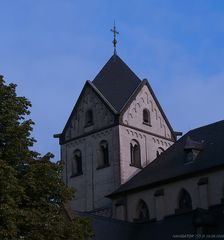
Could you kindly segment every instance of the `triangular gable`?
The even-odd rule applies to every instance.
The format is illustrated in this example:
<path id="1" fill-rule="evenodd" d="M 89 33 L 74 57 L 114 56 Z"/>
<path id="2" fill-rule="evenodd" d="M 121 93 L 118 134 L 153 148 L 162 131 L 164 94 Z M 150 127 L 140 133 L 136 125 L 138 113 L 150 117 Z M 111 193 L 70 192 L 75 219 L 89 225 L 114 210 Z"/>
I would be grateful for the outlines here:
<path id="1" fill-rule="evenodd" d="M 176 140 L 176 136 L 173 130 L 171 125 L 168 120 L 159 102 L 147 79 L 144 79 L 139 85 L 130 97 L 124 106 L 121 110 L 121 119 L 128 108 L 129 108 L 132 103 L 135 99 L 136 97 L 140 92 L 144 86 L 148 86 L 147 87 L 150 93 L 151 94 L 153 99 L 165 122 L 171 133 L 171 138 L 172 140 Z"/>
<path id="2" fill-rule="evenodd" d="M 104 96 L 102 94 L 92 83 L 92 82 L 88 80 L 85 84 L 82 90 L 74 107 L 64 128 L 62 132 L 62 134 L 60 134 L 60 144 L 63 144 L 65 140 L 65 135 L 66 131 L 70 125 L 76 111 L 79 105 L 81 100 L 83 97 L 85 93 L 87 88 L 90 87 L 96 95 L 108 109 L 112 114 L 116 115 L 118 114 L 117 112 Z"/>

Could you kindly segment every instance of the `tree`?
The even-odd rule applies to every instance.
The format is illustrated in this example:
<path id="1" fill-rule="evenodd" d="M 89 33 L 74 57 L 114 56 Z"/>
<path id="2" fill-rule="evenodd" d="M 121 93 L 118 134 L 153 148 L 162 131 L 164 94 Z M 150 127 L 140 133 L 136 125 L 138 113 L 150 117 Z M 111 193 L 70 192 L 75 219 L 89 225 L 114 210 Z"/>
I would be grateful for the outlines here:
<path id="1" fill-rule="evenodd" d="M 31 103 L 24 97 L 17 96 L 15 84 L 6 85 L 1 75 L 0 78 L 0 239 L 9 240 L 19 239 L 30 240 L 62 240 L 60 239 L 72 240 L 87 239 L 92 236 L 92 232 L 89 220 L 85 218 L 81 218 L 77 216 L 72 220 L 66 219 L 63 206 L 74 196 L 74 190 L 65 186 L 62 177 L 63 164 L 60 162 L 55 163 L 50 160 L 54 156 L 49 153 L 42 157 L 36 152 L 30 149 L 36 141 L 31 135 L 33 123 L 29 118 Z"/>

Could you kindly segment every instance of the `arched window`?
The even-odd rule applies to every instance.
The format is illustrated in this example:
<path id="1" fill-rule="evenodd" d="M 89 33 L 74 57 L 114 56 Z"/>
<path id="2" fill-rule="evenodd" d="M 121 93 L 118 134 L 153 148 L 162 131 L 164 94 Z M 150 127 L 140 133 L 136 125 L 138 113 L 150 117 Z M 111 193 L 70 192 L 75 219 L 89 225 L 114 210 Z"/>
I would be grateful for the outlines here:
<path id="1" fill-rule="evenodd" d="M 130 149 L 131 161 L 131 165 L 136 167 L 141 168 L 141 154 L 140 147 L 139 143 L 136 140 L 132 140 L 130 144 Z"/>
<path id="2" fill-rule="evenodd" d="M 157 153 L 157 158 L 163 151 L 164 153 L 164 149 L 161 147 L 160 146 L 157 150 L 156 155 Z"/>
<path id="3" fill-rule="evenodd" d="M 88 126 L 92 125 L 93 123 L 93 114 L 92 110 L 88 110 L 87 112 L 86 110 L 85 119 L 85 125 Z"/>
<path id="4" fill-rule="evenodd" d="M 192 139 L 191 138 L 189 135 L 186 140 L 186 142 L 184 147 L 185 153 L 186 151 L 185 163 L 187 164 L 191 163 L 196 160 L 197 157 L 203 149 L 203 142 L 199 142 Z"/>
<path id="5" fill-rule="evenodd" d="M 73 154 L 72 165 L 72 176 L 74 176 L 81 175 L 82 173 L 82 156 L 81 151 L 77 149 L 78 150 L 75 150 Z"/>
<path id="6" fill-rule="evenodd" d="M 102 140 L 100 143 L 100 153 L 98 161 L 98 168 L 100 168 L 104 167 L 109 166 L 109 155 L 108 142 L 106 140 Z"/>
<path id="7" fill-rule="evenodd" d="M 192 209 L 192 202 L 190 194 L 184 189 L 183 188 L 180 192 L 178 201 L 178 205 L 179 209 Z"/>
<path id="8" fill-rule="evenodd" d="M 144 109 L 143 112 L 143 123 L 149 125 L 151 125 L 150 113 L 148 109 Z"/>
<path id="9" fill-rule="evenodd" d="M 138 204 L 136 210 L 136 218 L 133 220 L 142 222 L 146 221 L 149 221 L 149 212 L 148 207 L 144 200 L 141 199 Z"/>

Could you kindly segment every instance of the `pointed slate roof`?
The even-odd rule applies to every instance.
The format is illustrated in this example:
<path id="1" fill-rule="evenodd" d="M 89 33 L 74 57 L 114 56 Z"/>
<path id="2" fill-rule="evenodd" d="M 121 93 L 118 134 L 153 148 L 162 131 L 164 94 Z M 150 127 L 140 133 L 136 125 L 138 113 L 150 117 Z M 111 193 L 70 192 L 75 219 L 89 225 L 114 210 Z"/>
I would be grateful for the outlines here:
<path id="1" fill-rule="evenodd" d="M 224 141 L 224 120 L 212 124 L 195 129 L 190 131 L 181 138 L 157 158 L 127 182 L 122 185 L 114 192 L 107 197 L 112 197 L 118 194 L 130 191 L 136 191 L 141 189 L 154 187 L 168 183 L 174 181 L 201 173 L 217 169 L 224 168 L 224 149 L 223 145 Z M 191 162 L 186 162 L 187 153 L 186 148 L 186 143 L 188 146 L 189 138 L 196 142 L 200 142 L 203 146 L 200 151 L 196 158 Z M 195 148 L 192 146 L 193 150 Z"/>
<path id="2" fill-rule="evenodd" d="M 110 103 L 115 109 L 119 112 L 125 104 L 141 82 L 141 81 L 136 75 L 122 60 L 119 56 L 115 54 L 109 60 L 95 78 L 92 82 L 95 86 Z"/>

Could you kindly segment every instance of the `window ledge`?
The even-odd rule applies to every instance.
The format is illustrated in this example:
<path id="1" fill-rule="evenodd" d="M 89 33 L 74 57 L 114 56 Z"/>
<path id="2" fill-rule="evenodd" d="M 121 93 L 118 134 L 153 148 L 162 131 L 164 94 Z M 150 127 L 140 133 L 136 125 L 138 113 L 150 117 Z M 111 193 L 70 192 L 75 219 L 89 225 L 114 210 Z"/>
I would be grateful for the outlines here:
<path id="1" fill-rule="evenodd" d="M 110 167 L 110 164 L 105 164 L 107 165 L 100 166 L 95 169 L 98 170 L 105 168 Z"/>
<path id="2" fill-rule="evenodd" d="M 142 122 L 144 123 L 142 124 L 152 127 L 151 123 L 146 122 Z"/>
<path id="3" fill-rule="evenodd" d="M 79 176 L 83 175 L 83 172 L 79 172 L 81 173 L 73 174 L 72 174 L 70 178 L 78 177 Z"/>
<path id="4" fill-rule="evenodd" d="M 140 168 L 138 169 L 143 169 L 143 167 L 142 166 L 138 166 L 133 164 L 130 164 L 131 167 Z"/>

